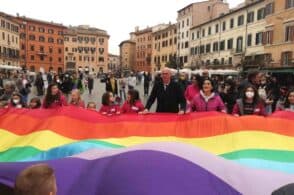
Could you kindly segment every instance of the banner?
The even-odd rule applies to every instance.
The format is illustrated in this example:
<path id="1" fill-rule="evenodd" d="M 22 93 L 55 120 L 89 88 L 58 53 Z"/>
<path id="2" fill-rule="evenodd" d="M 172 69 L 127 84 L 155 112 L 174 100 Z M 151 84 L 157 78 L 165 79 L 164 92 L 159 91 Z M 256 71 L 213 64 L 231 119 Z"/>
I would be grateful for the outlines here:
<path id="1" fill-rule="evenodd" d="M 0 183 L 13 186 L 16 175 L 23 169 L 29 165 L 45 161 L 55 169 L 58 187 L 58 194 L 64 195 L 83 194 L 89 195 L 100 194 L 269 194 L 276 189 L 294 181 L 294 115 L 290 112 L 281 112 L 268 117 L 251 116 L 237 117 L 215 112 L 194 113 L 181 116 L 173 114 L 127 115 L 103 116 L 94 111 L 71 107 L 67 107 L 57 110 L 37 110 L 13 109 L 0 111 Z"/>

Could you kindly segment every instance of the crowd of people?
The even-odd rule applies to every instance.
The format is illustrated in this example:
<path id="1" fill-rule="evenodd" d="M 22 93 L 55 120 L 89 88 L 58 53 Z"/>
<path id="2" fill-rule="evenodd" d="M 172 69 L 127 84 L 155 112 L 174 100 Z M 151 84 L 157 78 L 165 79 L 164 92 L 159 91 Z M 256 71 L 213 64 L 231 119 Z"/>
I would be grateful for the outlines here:
<path id="1" fill-rule="evenodd" d="M 229 76 L 221 80 L 216 76 L 210 76 L 207 71 L 203 71 L 202 75 L 192 75 L 189 79 L 188 74 L 182 73 L 176 79 L 168 68 L 164 68 L 153 80 L 150 73 L 144 72 L 142 75 L 144 90 L 144 96 L 148 97 L 146 105 L 141 101 L 139 92 L 136 88 L 138 81 L 136 74 L 131 74 L 127 77 L 116 78 L 111 72 L 101 81 L 105 83 L 105 91 L 102 96 L 102 100 L 84 102 L 81 96 L 86 87 L 91 96 L 94 83 L 94 76 L 82 73 L 64 74 L 61 75 L 48 73 L 45 78 L 43 73 L 37 74 L 35 78 L 31 78 L 27 75 L 22 73 L 12 75 L 13 79 L 4 83 L 4 76 L 0 75 L 0 108 L 6 108 L 52 109 L 66 106 L 74 106 L 97 111 L 105 115 L 112 115 L 128 113 L 148 114 L 150 109 L 156 99 L 157 103 L 156 112 L 176 113 L 183 114 L 193 112 L 217 111 L 230 114 L 237 116 L 248 115 L 260 115 L 264 116 L 269 115 L 275 111 L 284 110 L 294 111 L 294 91 L 290 85 L 280 84 L 275 77 L 258 72 L 252 72 L 248 74 L 246 79 L 238 80 L 235 77 Z M 31 92 L 32 85 L 36 88 L 36 96 L 32 98 L 28 102 L 28 96 Z M 97 101 L 101 101 L 102 106 L 97 108 Z M 152 84 L 152 89 L 149 94 L 149 89 Z"/>

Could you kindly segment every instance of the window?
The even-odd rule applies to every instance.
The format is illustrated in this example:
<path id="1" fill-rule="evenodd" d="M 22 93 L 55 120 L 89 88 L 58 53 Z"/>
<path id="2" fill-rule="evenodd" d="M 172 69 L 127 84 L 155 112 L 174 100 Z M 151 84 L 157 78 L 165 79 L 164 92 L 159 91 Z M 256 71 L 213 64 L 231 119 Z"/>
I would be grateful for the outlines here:
<path id="1" fill-rule="evenodd" d="M 202 32 L 202 37 L 205 37 L 205 29 L 203 29 Z"/>
<path id="2" fill-rule="evenodd" d="M 251 23 L 254 22 L 254 12 L 252 11 L 251 13 L 250 11 L 247 15 L 247 23 Z"/>
<path id="3" fill-rule="evenodd" d="M 21 49 L 24 50 L 25 50 L 25 45 L 23 44 L 21 44 Z M 1 53 L 1 52 L 0 51 L 0 53 Z"/>
<path id="4" fill-rule="evenodd" d="M 62 49 L 60 48 L 58 48 L 58 53 L 61 54 L 62 53 Z"/>
<path id="5" fill-rule="evenodd" d="M 244 24 L 244 15 L 242 15 L 238 17 L 238 26 L 240 26 Z"/>
<path id="6" fill-rule="evenodd" d="M 288 9 L 294 7 L 294 0 L 286 0 L 286 9 Z"/>
<path id="7" fill-rule="evenodd" d="M 208 35 L 211 35 L 211 27 L 209 27 L 208 30 Z"/>
<path id="8" fill-rule="evenodd" d="M 49 53 L 53 53 L 53 48 L 51 47 L 49 47 Z"/>
<path id="9" fill-rule="evenodd" d="M 265 18 L 265 8 L 262 8 L 258 10 L 257 15 L 257 20 L 260 20 Z"/>
<path id="10" fill-rule="evenodd" d="M 63 40 L 61 39 L 57 39 L 57 43 L 59 44 L 63 44 Z"/>
<path id="11" fill-rule="evenodd" d="M 225 41 L 221 41 L 220 44 L 220 51 L 226 50 L 225 49 Z"/>
<path id="12" fill-rule="evenodd" d="M 34 58 L 34 55 L 31 55 L 31 59 L 33 62 Z"/>
<path id="13" fill-rule="evenodd" d="M 249 46 L 247 47 L 252 46 L 252 34 L 249 34 L 247 37 L 247 46 Z"/>
<path id="14" fill-rule="evenodd" d="M 39 32 L 44 33 L 45 31 L 45 29 L 41 27 L 39 27 Z"/>
<path id="15" fill-rule="evenodd" d="M 72 38 L 72 42 L 77 42 L 77 38 Z"/>
<path id="16" fill-rule="evenodd" d="M 201 38 L 200 37 L 200 31 L 197 31 L 197 39 Z"/>
<path id="17" fill-rule="evenodd" d="M 293 56 L 293 52 L 283 52 L 281 58 L 281 62 L 283 66 L 288 66 L 293 64 L 292 60 Z"/>
<path id="18" fill-rule="evenodd" d="M 185 48 L 188 48 L 189 46 L 189 42 L 187 40 L 185 43 Z"/>
<path id="19" fill-rule="evenodd" d="M 285 31 L 285 41 L 287 42 L 294 41 L 294 25 L 292 26 L 286 26 Z"/>
<path id="20" fill-rule="evenodd" d="M 65 51 L 68 52 L 68 47 L 65 47 Z"/>
<path id="21" fill-rule="evenodd" d="M 224 58 L 221 58 L 221 64 L 224 65 Z"/>
<path id="22" fill-rule="evenodd" d="M 204 45 L 201 45 L 200 48 L 200 54 L 203 54 L 205 50 Z"/>
<path id="23" fill-rule="evenodd" d="M 194 40 L 195 36 L 193 31 L 192 34 L 192 40 Z M 172 44 L 171 42 L 170 45 Z"/>
<path id="24" fill-rule="evenodd" d="M 226 29 L 226 24 L 225 20 L 222 24 L 222 31 L 225 31 Z"/>
<path id="25" fill-rule="evenodd" d="M 237 43 L 236 52 L 242 52 L 243 50 L 243 37 L 238 37 L 237 39 Z"/>
<path id="26" fill-rule="evenodd" d="M 31 45 L 30 48 L 31 52 L 32 51 L 36 50 L 34 49 L 34 45 Z"/>
<path id="27" fill-rule="evenodd" d="M 265 41 L 264 44 L 273 44 L 273 31 L 272 30 L 270 31 L 266 31 L 264 34 L 265 37 L 264 40 Z"/>
<path id="28" fill-rule="evenodd" d="M 184 28 L 184 19 L 182 22 L 182 28 Z"/>
<path id="29" fill-rule="evenodd" d="M 35 26 L 29 26 L 29 30 L 31 31 L 35 31 Z"/>
<path id="30" fill-rule="evenodd" d="M 232 62 L 232 57 L 229 57 L 229 62 L 228 62 L 231 66 Z"/>
<path id="31" fill-rule="evenodd" d="M 188 56 L 184 56 L 184 63 L 187 63 L 188 61 Z"/>
<path id="32" fill-rule="evenodd" d="M 229 39 L 227 42 L 227 49 L 230 50 L 228 49 L 233 49 L 233 39 Z"/>
<path id="33" fill-rule="evenodd" d="M 34 41 L 35 39 L 35 35 L 29 35 L 29 40 L 30 40 Z"/>
<path id="34" fill-rule="evenodd" d="M 99 42 L 101 46 L 104 42 L 104 38 L 99 38 Z"/>
<path id="35" fill-rule="evenodd" d="M 263 37 L 263 33 L 261 32 L 257 33 L 256 32 L 256 36 L 255 45 L 259 45 L 262 44 Z"/>
<path id="36" fill-rule="evenodd" d="M 189 35 L 189 31 L 186 32 L 186 36 L 188 39 Z"/>
<path id="37" fill-rule="evenodd" d="M 54 32 L 54 30 L 52 29 L 48 29 L 48 33 L 51 34 L 55 33 Z"/>
<path id="38" fill-rule="evenodd" d="M 274 13 L 274 3 L 270 3 L 266 5 L 265 10 L 265 16 L 269 15 Z"/>
<path id="39" fill-rule="evenodd" d="M 40 42 L 44 42 L 45 40 L 44 36 L 39 36 L 39 40 Z"/>
<path id="40" fill-rule="evenodd" d="M 40 55 L 40 60 L 43 61 L 44 61 L 44 56 L 42 55 Z"/>
<path id="41" fill-rule="evenodd" d="M 218 51 L 218 42 L 214 42 L 213 45 L 213 50 L 214 52 Z"/>
<path id="42" fill-rule="evenodd" d="M 193 46 L 190 50 L 191 55 L 194 55 L 194 50 L 195 50 Z"/>
<path id="43" fill-rule="evenodd" d="M 26 34 L 25 33 L 21 33 L 20 35 L 20 39 L 25 39 L 26 38 Z"/>
<path id="44" fill-rule="evenodd" d="M 2 39 L 5 40 L 5 34 L 6 33 L 2 32 Z"/>
<path id="45" fill-rule="evenodd" d="M 207 44 L 206 47 L 206 53 L 210 53 L 211 51 L 211 44 Z"/>
<path id="46" fill-rule="evenodd" d="M 104 52 L 104 48 L 99 48 L 99 53 L 102 55 Z"/>
<path id="47" fill-rule="evenodd" d="M 217 23 L 215 26 L 215 33 L 218 33 L 219 31 L 219 25 Z"/>
<path id="48" fill-rule="evenodd" d="M 58 60 L 58 62 L 62 62 L 62 58 L 59 57 Z"/>
<path id="49" fill-rule="evenodd" d="M 100 62 L 104 62 L 104 57 L 99 57 L 98 61 Z"/>
<path id="50" fill-rule="evenodd" d="M 195 50 L 195 54 L 198 54 L 198 47 L 196 45 Z"/>
<path id="51" fill-rule="evenodd" d="M 187 20 L 187 26 L 189 26 L 189 17 Z"/>
<path id="52" fill-rule="evenodd" d="M 234 28 L 234 18 L 230 19 L 230 27 L 231 29 Z"/>
<path id="53" fill-rule="evenodd" d="M 54 39 L 51 37 L 48 38 L 48 43 L 54 43 Z"/>
<path id="54" fill-rule="evenodd" d="M 63 31 L 58 31 L 58 35 L 63 35 Z"/>
<path id="55" fill-rule="evenodd" d="M 40 52 L 44 53 L 42 52 L 44 52 L 44 47 L 42 46 L 40 46 Z"/>
<path id="56" fill-rule="evenodd" d="M 184 32 L 182 32 L 182 40 L 184 37 Z"/>

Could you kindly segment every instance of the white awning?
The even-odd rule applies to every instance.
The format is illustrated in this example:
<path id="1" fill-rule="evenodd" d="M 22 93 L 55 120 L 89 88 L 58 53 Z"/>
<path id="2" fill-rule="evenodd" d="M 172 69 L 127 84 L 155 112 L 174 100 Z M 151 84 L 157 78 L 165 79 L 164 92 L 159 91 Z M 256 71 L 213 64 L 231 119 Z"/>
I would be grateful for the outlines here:
<path id="1" fill-rule="evenodd" d="M 18 66 L 10 65 L 0 65 L 0 69 L 13 70 L 21 70 L 22 68 Z"/>

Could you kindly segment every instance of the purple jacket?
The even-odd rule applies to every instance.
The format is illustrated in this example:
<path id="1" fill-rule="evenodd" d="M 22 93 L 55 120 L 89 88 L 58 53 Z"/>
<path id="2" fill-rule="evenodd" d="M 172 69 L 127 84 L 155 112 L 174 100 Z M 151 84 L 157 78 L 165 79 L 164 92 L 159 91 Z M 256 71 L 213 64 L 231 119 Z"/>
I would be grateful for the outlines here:
<path id="1" fill-rule="evenodd" d="M 218 94 L 214 93 L 212 93 L 212 95 L 205 100 L 204 94 L 201 90 L 200 93 L 197 95 L 195 97 L 188 108 L 188 111 L 193 112 L 193 111 L 200 112 L 211 111 L 215 111 L 226 112 L 226 109 L 224 104 L 222 100 Z"/>

